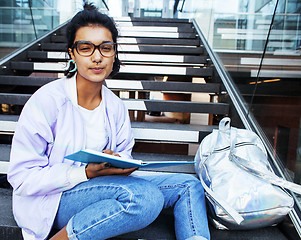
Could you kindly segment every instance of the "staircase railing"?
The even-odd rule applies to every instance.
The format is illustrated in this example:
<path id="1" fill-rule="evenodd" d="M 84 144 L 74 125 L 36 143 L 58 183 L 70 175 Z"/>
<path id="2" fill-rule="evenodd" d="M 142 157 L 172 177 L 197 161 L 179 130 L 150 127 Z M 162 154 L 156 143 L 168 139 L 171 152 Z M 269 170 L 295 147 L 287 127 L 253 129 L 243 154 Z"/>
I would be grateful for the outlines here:
<path id="1" fill-rule="evenodd" d="M 233 104 L 240 118 L 246 129 L 251 130 L 258 134 L 265 146 L 267 150 L 269 158 L 272 162 L 274 169 L 276 168 L 276 173 L 285 179 L 292 181 L 292 179 L 288 179 L 284 174 L 283 171 L 279 165 L 279 161 L 276 160 L 273 148 L 272 147 L 262 129 L 256 120 L 252 113 L 250 113 L 248 108 L 245 106 L 243 98 L 240 93 L 240 92 L 224 67 L 223 67 L 219 58 L 214 52 L 208 43 L 197 23 L 194 18 L 192 21 L 197 32 L 200 37 L 203 44 L 217 72 L 220 77 Z M 301 235 L 301 224 L 300 217 L 297 212 L 296 207 L 289 215 L 300 237 Z M 295 194 L 291 192 L 294 198 L 295 202 L 299 209 L 301 209 L 300 203 Z"/>
<path id="2" fill-rule="evenodd" d="M 55 32 L 59 29 L 66 25 L 69 22 L 66 22 L 62 24 L 50 31 L 46 34 L 30 42 L 23 47 L 13 52 L 0 60 L 0 66 L 3 71 L 1 72 L 6 75 L 6 71 L 9 70 L 9 65 L 6 65 L 7 61 L 8 62 L 17 56 L 21 53 L 23 53 L 30 49 L 31 47 L 35 45 L 48 36 L 52 35 Z"/>

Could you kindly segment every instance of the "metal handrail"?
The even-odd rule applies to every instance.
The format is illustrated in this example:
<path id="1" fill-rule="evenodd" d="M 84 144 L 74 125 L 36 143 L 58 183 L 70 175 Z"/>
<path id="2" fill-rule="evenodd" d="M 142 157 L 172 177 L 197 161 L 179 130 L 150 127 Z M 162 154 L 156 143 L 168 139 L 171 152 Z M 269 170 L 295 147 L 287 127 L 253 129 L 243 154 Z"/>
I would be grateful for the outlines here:
<path id="1" fill-rule="evenodd" d="M 104 1 L 106 0 L 102 0 L 102 2 L 107 10 L 109 11 L 109 7 L 108 7 L 106 2 Z"/>
<path id="2" fill-rule="evenodd" d="M 0 67 L 5 68 L 5 64 L 12 59 L 21 53 L 25 51 L 36 44 L 40 42 L 41 40 L 57 31 L 59 29 L 66 25 L 69 21 L 66 22 L 58 26 L 52 30 L 48 32 L 40 37 L 30 42 L 26 45 L 18 49 L 10 54 L 6 56 L 0 60 Z"/>
<path id="3" fill-rule="evenodd" d="M 192 22 L 214 66 L 221 79 L 232 102 L 240 118 L 246 129 L 251 130 L 259 136 L 267 150 L 268 155 L 277 171 L 278 174 L 285 179 L 287 179 L 273 153 L 273 149 L 270 144 L 266 136 L 257 122 L 253 114 L 249 112 L 244 103 L 243 98 L 229 75 L 225 70 L 221 63 L 221 61 L 218 56 L 214 53 L 206 39 L 203 34 L 195 19 L 192 19 Z M 289 214 L 290 217 L 300 237 L 301 237 L 301 221 L 295 208 Z M 298 208 L 301 209 L 300 204 L 295 194 L 291 193 L 293 197 Z"/>
<path id="4" fill-rule="evenodd" d="M 28 0 L 28 3 L 30 11 L 32 22 L 33 27 L 34 29 L 35 37 L 37 40 L 37 37 L 38 39 L 35 25 L 32 9 L 32 4 L 31 0 Z"/>

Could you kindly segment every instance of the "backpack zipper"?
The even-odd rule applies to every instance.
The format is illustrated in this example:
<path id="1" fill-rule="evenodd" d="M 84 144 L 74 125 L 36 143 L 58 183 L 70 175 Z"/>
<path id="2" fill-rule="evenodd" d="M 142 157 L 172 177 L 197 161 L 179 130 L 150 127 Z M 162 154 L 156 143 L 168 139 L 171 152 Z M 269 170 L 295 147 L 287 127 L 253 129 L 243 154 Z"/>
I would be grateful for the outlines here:
<path id="1" fill-rule="evenodd" d="M 235 144 L 235 147 L 241 147 L 251 145 L 256 146 L 255 144 L 248 142 L 243 142 Z M 219 149 L 212 150 L 214 151 L 211 153 L 215 153 L 225 151 L 231 148 L 229 147 L 231 146 L 226 146 L 228 147 L 224 147 Z"/>

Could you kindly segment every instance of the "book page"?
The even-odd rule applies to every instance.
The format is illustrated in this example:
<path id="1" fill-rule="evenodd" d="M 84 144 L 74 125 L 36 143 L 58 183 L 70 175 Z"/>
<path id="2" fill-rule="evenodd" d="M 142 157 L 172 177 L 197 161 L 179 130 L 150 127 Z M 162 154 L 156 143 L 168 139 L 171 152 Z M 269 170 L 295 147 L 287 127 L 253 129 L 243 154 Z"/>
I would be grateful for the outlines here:
<path id="1" fill-rule="evenodd" d="M 86 150 L 82 150 L 88 153 L 90 153 L 96 155 L 102 156 L 106 158 L 116 159 L 117 160 L 137 164 L 141 165 L 142 164 L 144 163 L 140 160 L 130 159 L 126 159 L 121 157 L 108 154 L 94 150 L 88 149 L 84 149 Z"/>

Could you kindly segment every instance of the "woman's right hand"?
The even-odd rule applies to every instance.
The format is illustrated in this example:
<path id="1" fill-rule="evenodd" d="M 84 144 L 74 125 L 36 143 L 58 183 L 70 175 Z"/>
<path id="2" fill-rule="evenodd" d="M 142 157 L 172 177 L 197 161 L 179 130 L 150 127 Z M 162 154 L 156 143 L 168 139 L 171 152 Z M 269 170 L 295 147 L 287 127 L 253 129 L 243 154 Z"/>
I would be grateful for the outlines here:
<path id="1" fill-rule="evenodd" d="M 122 175 L 127 176 L 131 174 L 133 172 L 139 168 L 128 168 L 126 169 L 110 167 L 112 166 L 108 163 L 89 163 L 86 167 L 86 174 L 88 179 L 97 177 L 101 176 L 112 175 Z"/>

